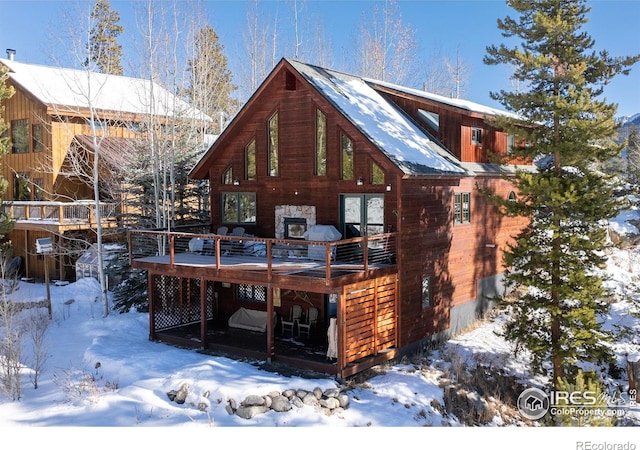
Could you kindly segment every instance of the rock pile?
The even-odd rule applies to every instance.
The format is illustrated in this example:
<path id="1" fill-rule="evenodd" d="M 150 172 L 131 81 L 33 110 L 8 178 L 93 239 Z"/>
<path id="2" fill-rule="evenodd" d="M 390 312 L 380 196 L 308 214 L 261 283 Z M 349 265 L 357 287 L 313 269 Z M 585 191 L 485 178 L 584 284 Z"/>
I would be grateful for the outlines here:
<path id="1" fill-rule="evenodd" d="M 270 410 L 278 412 L 286 412 L 295 407 L 300 408 L 306 406 L 315 407 L 317 411 L 326 415 L 336 414 L 341 412 L 349 406 L 349 396 L 337 388 L 322 390 L 318 387 L 310 391 L 299 389 L 288 389 L 281 392 L 272 392 L 266 395 L 248 395 L 238 406 L 234 399 L 230 399 L 226 409 L 229 414 L 234 414 L 246 419 L 250 419 L 259 414 L 265 413 Z"/>
<path id="2" fill-rule="evenodd" d="M 338 388 L 324 389 L 317 387 L 310 391 L 302 389 L 287 389 L 281 392 L 276 391 L 263 395 L 252 394 L 247 396 L 238 404 L 235 399 L 229 399 L 225 409 L 231 415 L 236 415 L 246 420 L 269 411 L 286 412 L 294 408 L 301 408 L 307 406 L 314 407 L 317 412 L 330 416 L 341 412 L 348 408 L 350 400 L 349 396 Z M 172 390 L 167 393 L 170 400 L 180 404 L 184 403 L 188 393 L 188 385 L 184 384 L 179 390 Z"/>

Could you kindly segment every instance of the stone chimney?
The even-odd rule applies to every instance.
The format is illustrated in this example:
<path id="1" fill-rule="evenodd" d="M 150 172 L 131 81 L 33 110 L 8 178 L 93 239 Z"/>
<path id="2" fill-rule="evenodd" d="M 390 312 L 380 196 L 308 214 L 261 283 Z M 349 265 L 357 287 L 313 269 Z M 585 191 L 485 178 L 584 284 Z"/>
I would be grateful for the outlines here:
<path id="1" fill-rule="evenodd" d="M 15 57 L 16 51 L 17 50 L 8 48 L 7 50 L 6 48 L 7 58 L 12 61 L 13 61 Z"/>

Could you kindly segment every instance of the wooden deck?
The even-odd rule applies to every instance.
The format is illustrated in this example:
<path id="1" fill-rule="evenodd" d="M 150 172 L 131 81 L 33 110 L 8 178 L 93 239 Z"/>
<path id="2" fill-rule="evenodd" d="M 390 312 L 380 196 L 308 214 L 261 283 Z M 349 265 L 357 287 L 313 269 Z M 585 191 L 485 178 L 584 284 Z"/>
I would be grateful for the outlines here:
<path id="1" fill-rule="evenodd" d="M 30 230 L 37 229 L 60 233 L 71 230 L 82 230 L 94 228 L 97 223 L 95 209 L 95 203 L 91 200 L 80 200 L 71 202 L 43 201 L 4 201 L 1 206 L 3 212 L 15 221 L 14 230 Z M 116 215 L 116 204 L 100 202 L 100 214 L 103 227 L 113 228 L 117 226 Z"/>
<path id="2" fill-rule="evenodd" d="M 150 304 L 150 339 L 208 352 L 280 363 L 293 367 L 335 375 L 346 378 L 397 356 L 397 279 L 395 233 L 328 242 L 197 234 L 143 230 L 129 231 L 129 247 L 132 267 L 148 271 Z M 226 321 L 238 307 L 246 305 L 247 299 L 238 302 L 237 286 L 264 286 L 264 296 L 253 309 L 282 318 L 296 299 L 290 293 L 301 292 L 308 293 L 306 305 L 320 308 L 321 314 L 314 339 L 284 337 L 279 326 L 269 323 L 263 332 L 231 329 Z M 327 303 L 330 295 L 335 297 L 337 328 L 337 357 L 333 360 L 327 360 L 329 309 Z"/>
<path id="3" fill-rule="evenodd" d="M 395 237 L 393 233 L 330 242 L 289 240 L 266 238 L 192 234 L 141 230 L 129 231 L 130 260 L 132 267 L 156 273 L 191 278 L 200 278 L 238 283 L 277 284 L 284 288 L 296 289 L 305 288 L 313 289 L 317 292 L 327 292 L 347 282 L 357 282 L 371 277 L 374 272 L 382 275 L 395 272 Z M 195 239 L 205 242 L 201 250 L 190 251 L 190 244 Z M 313 257 L 309 257 L 309 249 L 313 250 Z"/>

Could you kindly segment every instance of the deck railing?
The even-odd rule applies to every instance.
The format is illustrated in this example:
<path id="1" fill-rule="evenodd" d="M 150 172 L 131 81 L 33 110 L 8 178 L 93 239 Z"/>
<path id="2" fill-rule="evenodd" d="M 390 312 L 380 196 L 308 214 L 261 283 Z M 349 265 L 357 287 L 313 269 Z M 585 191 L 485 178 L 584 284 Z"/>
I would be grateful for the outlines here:
<path id="1" fill-rule="evenodd" d="M 62 225 L 73 224 L 96 224 L 95 211 L 95 204 L 91 199 L 72 202 L 38 201 L 4 201 L 1 206 L 4 213 L 12 219 L 18 222 L 35 221 L 39 221 Z M 116 206 L 112 203 L 101 202 L 99 205 L 100 209 L 100 214 L 103 222 L 116 221 Z"/>
<path id="2" fill-rule="evenodd" d="M 352 270 L 365 271 L 395 264 L 396 246 L 396 232 L 334 241 L 316 241 L 297 239 L 264 238 L 252 236 L 244 236 L 204 234 L 150 230 L 129 230 L 128 235 L 129 253 L 132 264 L 137 259 L 162 256 L 162 262 L 171 266 L 190 264 L 187 260 L 178 257 L 183 254 L 197 254 L 209 256 L 211 265 L 218 269 L 234 265 L 239 262 L 246 263 L 248 258 L 266 263 L 266 271 L 271 272 L 274 267 L 284 261 L 316 261 L 318 265 L 325 266 L 326 278 L 331 278 L 331 268 L 348 267 Z"/>

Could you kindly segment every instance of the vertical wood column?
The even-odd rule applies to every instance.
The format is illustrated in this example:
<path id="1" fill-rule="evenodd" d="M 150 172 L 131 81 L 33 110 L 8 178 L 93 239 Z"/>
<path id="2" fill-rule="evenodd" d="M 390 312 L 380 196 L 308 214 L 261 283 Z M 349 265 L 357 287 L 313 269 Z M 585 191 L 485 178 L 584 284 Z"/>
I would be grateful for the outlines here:
<path id="1" fill-rule="evenodd" d="M 269 359 L 273 357 L 275 352 L 274 345 L 274 327 L 273 318 L 274 312 L 273 289 L 273 285 L 269 284 L 267 288 L 267 329 L 266 337 L 267 341 L 266 346 L 267 344 L 266 352 Z"/>
<path id="2" fill-rule="evenodd" d="M 337 345 L 338 353 L 337 358 L 338 372 L 344 379 L 343 371 L 346 366 L 346 345 L 344 332 L 346 325 L 346 288 L 343 286 L 337 300 L 337 323 L 338 327 L 337 334 Z"/>
<path id="3" fill-rule="evenodd" d="M 200 280 L 200 306 L 201 310 L 200 319 L 201 322 L 200 327 L 200 334 L 202 346 L 203 349 L 207 347 L 208 342 L 207 341 L 207 281 L 201 277 Z"/>
<path id="4" fill-rule="evenodd" d="M 149 339 L 153 341 L 156 337 L 155 332 L 155 305 L 154 301 L 156 289 L 155 287 L 153 274 L 150 270 L 148 273 L 148 292 L 149 314 Z"/>

